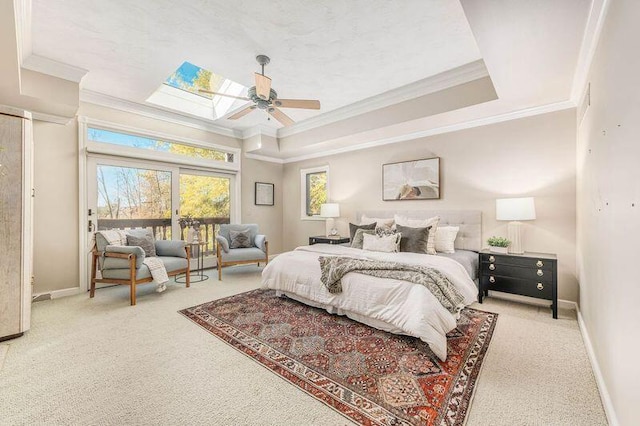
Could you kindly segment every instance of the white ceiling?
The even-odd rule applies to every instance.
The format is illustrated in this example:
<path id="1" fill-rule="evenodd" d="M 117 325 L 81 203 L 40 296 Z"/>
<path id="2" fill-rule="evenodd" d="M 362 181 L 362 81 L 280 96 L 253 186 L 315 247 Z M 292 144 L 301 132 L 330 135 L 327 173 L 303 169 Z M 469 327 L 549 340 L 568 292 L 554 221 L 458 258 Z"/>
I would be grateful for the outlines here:
<path id="1" fill-rule="evenodd" d="M 285 110 L 296 122 L 327 112 L 480 59 L 481 55 L 460 2 L 455 0 L 355 0 L 345 1 L 323 0 L 310 2 L 295 0 L 227 0 L 178 2 L 174 0 L 57 0 L 33 0 L 32 42 L 34 54 L 88 70 L 81 86 L 85 89 L 142 104 L 182 62 L 188 61 L 247 86 L 253 85 L 253 73 L 259 69 L 253 57 L 261 53 L 269 55 L 272 60 L 266 71 L 280 97 L 320 99 L 322 111 Z M 218 120 L 217 124 L 238 129 L 264 124 L 275 126 L 274 120 L 268 123 L 264 114 L 255 112 L 238 121 Z"/>

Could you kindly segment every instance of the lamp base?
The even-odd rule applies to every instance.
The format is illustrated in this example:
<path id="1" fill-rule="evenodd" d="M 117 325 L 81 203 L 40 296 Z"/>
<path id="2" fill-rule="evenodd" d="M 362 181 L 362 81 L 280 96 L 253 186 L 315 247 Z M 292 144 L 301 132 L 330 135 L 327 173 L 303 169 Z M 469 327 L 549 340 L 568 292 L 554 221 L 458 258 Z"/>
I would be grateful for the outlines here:
<path id="1" fill-rule="evenodd" d="M 508 239 L 512 242 L 509 246 L 509 254 L 523 254 L 524 252 L 522 245 L 522 222 L 514 221 L 508 223 Z"/>
<path id="2" fill-rule="evenodd" d="M 335 227 L 335 220 L 332 218 L 328 218 L 326 219 L 325 228 L 326 226 L 325 232 L 327 237 L 336 236 L 337 234 L 337 230 Z"/>

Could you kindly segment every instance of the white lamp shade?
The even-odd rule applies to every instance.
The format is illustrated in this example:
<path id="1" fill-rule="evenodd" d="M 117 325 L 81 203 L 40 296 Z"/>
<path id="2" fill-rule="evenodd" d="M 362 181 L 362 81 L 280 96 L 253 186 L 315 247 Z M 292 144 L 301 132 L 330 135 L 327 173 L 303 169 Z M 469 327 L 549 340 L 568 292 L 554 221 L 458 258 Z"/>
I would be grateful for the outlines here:
<path id="1" fill-rule="evenodd" d="M 534 199 L 533 197 L 527 197 L 523 198 L 514 198 L 496 199 L 496 219 L 503 221 L 514 221 L 535 220 L 536 218 Z"/>
<path id="2" fill-rule="evenodd" d="M 340 215 L 339 204 L 335 203 L 328 203 L 324 204 L 321 204 L 320 215 L 320 217 L 327 218 L 331 218 L 340 217 Z"/>

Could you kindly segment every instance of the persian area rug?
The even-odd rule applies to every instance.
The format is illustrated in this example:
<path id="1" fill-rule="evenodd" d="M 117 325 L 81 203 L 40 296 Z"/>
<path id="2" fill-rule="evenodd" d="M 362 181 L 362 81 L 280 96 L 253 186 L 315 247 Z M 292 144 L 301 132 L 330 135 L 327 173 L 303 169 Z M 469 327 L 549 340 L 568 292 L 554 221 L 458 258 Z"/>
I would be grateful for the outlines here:
<path id="1" fill-rule="evenodd" d="M 448 356 L 445 362 L 440 361 L 424 342 L 416 338 L 391 334 L 292 300 L 278 297 L 273 290 L 255 290 L 179 311 L 185 316 L 213 334 L 322 402 L 356 422 L 365 425 L 460 425 L 464 424 L 483 359 L 488 348 L 498 315 L 468 308 L 463 311 L 457 328 L 448 334 Z"/>

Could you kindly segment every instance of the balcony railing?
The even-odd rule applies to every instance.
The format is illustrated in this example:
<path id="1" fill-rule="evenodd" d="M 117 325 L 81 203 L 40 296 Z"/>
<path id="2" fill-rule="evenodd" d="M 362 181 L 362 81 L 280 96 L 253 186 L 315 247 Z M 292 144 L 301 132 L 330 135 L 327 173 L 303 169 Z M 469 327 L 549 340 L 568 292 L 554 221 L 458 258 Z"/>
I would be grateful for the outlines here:
<path id="1" fill-rule="evenodd" d="M 98 219 L 98 230 L 117 229 L 127 230 L 130 229 L 151 229 L 156 239 L 159 240 L 173 239 L 171 234 L 172 226 L 170 218 L 160 218 L 158 219 Z M 202 236 L 202 241 L 210 243 L 204 253 L 206 256 L 215 254 L 215 236 L 219 229 L 219 224 L 226 224 L 230 223 L 230 218 L 220 218 L 222 217 L 210 218 L 193 218 L 200 223 L 200 229 Z M 186 229 L 181 226 L 180 239 L 185 240 Z"/>

